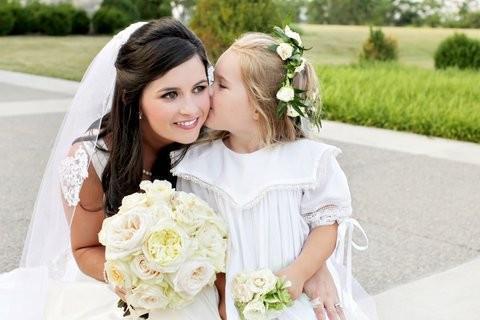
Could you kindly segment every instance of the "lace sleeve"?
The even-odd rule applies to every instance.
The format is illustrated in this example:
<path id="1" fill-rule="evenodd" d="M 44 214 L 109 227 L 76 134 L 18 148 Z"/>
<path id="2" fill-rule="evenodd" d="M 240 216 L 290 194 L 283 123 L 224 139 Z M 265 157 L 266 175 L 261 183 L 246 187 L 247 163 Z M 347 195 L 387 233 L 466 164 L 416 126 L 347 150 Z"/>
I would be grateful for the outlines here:
<path id="1" fill-rule="evenodd" d="M 60 165 L 60 171 L 59 173 L 61 190 L 66 203 L 71 207 L 76 206 L 80 200 L 79 198 L 81 187 L 84 181 L 88 176 L 89 154 L 86 149 L 87 147 L 81 144 L 75 151 L 73 155 L 65 158 Z"/>
<path id="2" fill-rule="evenodd" d="M 334 155 L 331 155 L 323 159 L 322 165 L 326 170 L 319 170 L 320 174 L 317 178 L 317 183 L 314 188 L 304 191 L 301 206 L 301 215 L 312 229 L 313 228 L 324 225 L 330 225 L 336 222 L 341 222 L 346 218 L 350 216 L 352 212 L 350 191 L 346 177 L 343 171 L 340 167 Z"/>

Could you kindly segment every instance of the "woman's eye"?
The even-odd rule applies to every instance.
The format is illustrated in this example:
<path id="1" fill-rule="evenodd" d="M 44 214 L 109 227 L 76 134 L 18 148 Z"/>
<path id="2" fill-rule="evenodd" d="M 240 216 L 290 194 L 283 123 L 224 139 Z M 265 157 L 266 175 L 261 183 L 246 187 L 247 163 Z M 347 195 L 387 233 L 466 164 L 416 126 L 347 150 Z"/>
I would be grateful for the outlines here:
<path id="1" fill-rule="evenodd" d="M 178 95 L 176 92 L 172 91 L 173 92 L 169 92 L 163 95 L 162 94 L 162 98 L 163 98 L 171 100 L 175 99 Z"/>
<path id="2" fill-rule="evenodd" d="M 219 83 L 219 87 L 222 89 L 225 89 L 228 88 L 221 83 Z"/>
<path id="3" fill-rule="evenodd" d="M 198 93 L 203 92 L 206 88 L 206 86 L 199 86 L 195 87 L 193 91 L 194 93 Z"/>

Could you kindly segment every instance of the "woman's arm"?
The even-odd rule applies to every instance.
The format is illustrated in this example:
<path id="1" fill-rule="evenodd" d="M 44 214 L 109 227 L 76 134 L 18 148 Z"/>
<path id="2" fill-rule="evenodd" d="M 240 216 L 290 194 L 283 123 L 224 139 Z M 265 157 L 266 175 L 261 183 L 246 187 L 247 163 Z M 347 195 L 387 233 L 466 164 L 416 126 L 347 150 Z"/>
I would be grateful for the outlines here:
<path id="1" fill-rule="evenodd" d="M 98 233 L 100 232 L 104 218 L 103 201 L 103 189 L 100 180 L 91 164 L 88 170 L 88 175 L 83 184 L 80 193 L 80 201 L 75 209 L 75 212 L 71 222 L 71 244 L 73 255 L 81 271 L 90 276 L 100 281 L 104 281 L 105 246 L 101 245 L 98 239 Z"/>

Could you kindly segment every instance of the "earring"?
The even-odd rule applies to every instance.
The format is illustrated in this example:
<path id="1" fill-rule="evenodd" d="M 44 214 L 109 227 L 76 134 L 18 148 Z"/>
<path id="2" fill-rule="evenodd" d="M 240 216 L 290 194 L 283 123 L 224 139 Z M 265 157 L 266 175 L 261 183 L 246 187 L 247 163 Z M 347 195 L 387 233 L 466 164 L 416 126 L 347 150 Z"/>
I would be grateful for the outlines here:
<path id="1" fill-rule="evenodd" d="M 139 115 L 139 120 L 143 119 L 142 118 L 142 113 L 140 110 Z"/>

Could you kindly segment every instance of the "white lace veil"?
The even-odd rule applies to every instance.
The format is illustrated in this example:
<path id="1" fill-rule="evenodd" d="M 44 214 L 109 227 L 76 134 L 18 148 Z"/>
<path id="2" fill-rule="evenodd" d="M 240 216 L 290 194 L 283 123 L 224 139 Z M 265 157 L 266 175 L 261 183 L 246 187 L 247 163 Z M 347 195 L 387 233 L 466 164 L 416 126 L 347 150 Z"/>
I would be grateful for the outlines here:
<path id="1" fill-rule="evenodd" d="M 36 201 L 20 264 L 24 268 L 30 268 L 42 266 L 48 267 L 48 273 L 50 278 L 67 281 L 76 279 L 78 275 L 78 268 L 73 260 L 70 247 L 70 237 L 69 224 L 72 218 L 65 214 L 60 185 L 60 167 L 75 139 L 84 135 L 87 129 L 97 120 L 102 118 L 111 108 L 111 101 L 115 84 L 116 75 L 115 62 L 120 48 L 129 38 L 131 34 L 147 22 L 139 22 L 131 25 L 112 38 L 98 54 L 90 65 L 81 82 L 79 88 L 67 113 L 58 134 L 46 168 Z M 83 181 L 78 175 L 75 182 L 80 186 Z M 100 128 L 101 120 L 94 125 Z M 87 167 L 90 160 L 88 158 Z"/>

